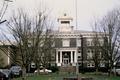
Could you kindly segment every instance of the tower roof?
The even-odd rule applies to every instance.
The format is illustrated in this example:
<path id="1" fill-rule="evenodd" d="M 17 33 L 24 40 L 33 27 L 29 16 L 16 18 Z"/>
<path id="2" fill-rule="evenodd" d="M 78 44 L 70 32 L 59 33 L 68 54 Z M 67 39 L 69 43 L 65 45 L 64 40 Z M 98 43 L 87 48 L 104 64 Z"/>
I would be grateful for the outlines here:
<path id="1" fill-rule="evenodd" d="M 63 16 L 58 18 L 58 22 L 60 20 L 73 20 L 73 18 L 69 16 L 68 16 L 65 12 Z"/>

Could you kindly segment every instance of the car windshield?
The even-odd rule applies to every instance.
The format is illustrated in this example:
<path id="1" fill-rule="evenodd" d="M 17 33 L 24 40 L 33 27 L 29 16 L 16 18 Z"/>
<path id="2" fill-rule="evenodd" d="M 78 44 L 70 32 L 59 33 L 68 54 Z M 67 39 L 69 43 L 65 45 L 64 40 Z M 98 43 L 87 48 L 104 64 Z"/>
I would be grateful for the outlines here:
<path id="1" fill-rule="evenodd" d="M 10 69 L 13 70 L 21 70 L 21 67 L 19 66 L 14 66 Z"/>

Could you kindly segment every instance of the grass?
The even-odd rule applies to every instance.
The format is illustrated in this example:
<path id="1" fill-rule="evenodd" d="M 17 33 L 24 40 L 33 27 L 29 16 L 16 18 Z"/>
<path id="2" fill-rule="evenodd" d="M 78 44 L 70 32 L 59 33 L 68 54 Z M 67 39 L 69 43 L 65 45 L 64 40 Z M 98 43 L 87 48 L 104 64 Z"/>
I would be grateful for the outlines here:
<path id="1" fill-rule="evenodd" d="M 78 77 L 74 74 L 57 74 L 53 73 L 55 74 L 41 75 L 36 75 L 28 77 L 27 76 L 27 80 L 63 80 L 64 77 Z M 113 77 L 115 76 L 110 77 L 106 75 L 96 74 L 98 75 L 96 75 L 92 73 L 93 74 L 87 73 L 85 74 L 79 74 L 80 77 L 91 77 L 95 80 L 120 80 L 120 77 L 119 76 Z M 20 78 L 14 78 L 16 79 L 12 79 L 15 80 L 23 80 Z"/>
<path id="2" fill-rule="evenodd" d="M 82 77 L 91 77 L 95 80 L 120 80 L 120 76 L 111 76 L 111 77 L 105 74 L 100 73 L 102 74 L 97 74 L 91 73 L 93 74 L 87 73 L 85 74 L 81 74 Z"/>

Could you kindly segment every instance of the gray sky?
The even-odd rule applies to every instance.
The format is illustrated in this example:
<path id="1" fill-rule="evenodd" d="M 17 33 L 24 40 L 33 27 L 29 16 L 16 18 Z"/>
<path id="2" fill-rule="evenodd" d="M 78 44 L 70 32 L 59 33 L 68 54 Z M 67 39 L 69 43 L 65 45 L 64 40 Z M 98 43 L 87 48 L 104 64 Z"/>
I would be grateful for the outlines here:
<path id="1" fill-rule="evenodd" d="M 56 21 L 57 17 L 61 16 L 65 13 L 66 13 L 70 16 L 73 17 L 74 21 L 73 22 L 73 26 L 75 26 L 75 0 L 13 0 L 13 2 L 11 3 L 9 3 L 9 5 L 8 9 L 7 14 L 9 14 L 15 9 L 21 7 L 23 8 L 32 15 L 34 14 L 36 9 L 43 9 L 47 11 L 47 13 L 50 13 L 50 18 L 54 21 L 52 22 Z M 106 13 L 114 8 L 119 6 L 120 8 L 120 1 L 118 0 L 77 0 L 78 16 L 78 29 L 83 30 L 91 30 L 90 24 L 94 19 L 94 17 L 99 18 L 100 18 L 106 14 Z"/>

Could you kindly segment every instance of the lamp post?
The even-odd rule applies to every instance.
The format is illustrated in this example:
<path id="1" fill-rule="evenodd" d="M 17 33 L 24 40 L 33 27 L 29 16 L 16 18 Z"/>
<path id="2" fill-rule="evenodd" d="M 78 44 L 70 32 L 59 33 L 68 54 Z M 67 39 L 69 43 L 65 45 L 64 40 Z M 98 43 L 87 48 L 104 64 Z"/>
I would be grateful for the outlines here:
<path id="1" fill-rule="evenodd" d="M 0 11 L 0 24 L 1 24 L 7 21 L 8 20 L 5 20 L 1 21 L 7 9 L 8 5 L 8 2 L 14 2 L 10 0 L 4 0 L 3 5 Z M 6 1 L 7 3 L 5 3 Z"/>
<path id="2" fill-rule="evenodd" d="M 4 20 L 0 22 L 0 24 L 1 24 L 7 21 L 8 20 Z"/>

